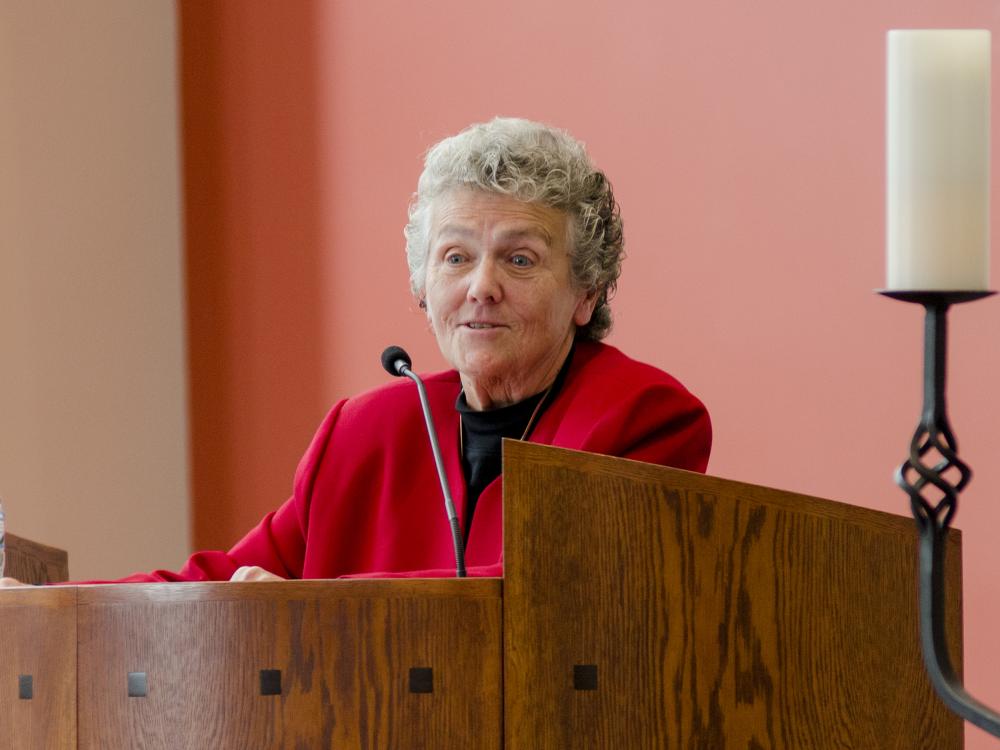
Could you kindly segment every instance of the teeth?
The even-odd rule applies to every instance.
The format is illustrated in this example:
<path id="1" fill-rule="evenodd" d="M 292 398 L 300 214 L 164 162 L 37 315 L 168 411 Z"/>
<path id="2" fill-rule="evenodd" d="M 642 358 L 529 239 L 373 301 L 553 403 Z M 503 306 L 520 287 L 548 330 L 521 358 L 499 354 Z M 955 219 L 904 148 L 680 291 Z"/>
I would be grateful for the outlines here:
<path id="1" fill-rule="evenodd" d="M 475 329 L 483 329 L 492 328 L 493 326 L 489 324 L 479 323 L 470 323 L 468 327 Z"/>

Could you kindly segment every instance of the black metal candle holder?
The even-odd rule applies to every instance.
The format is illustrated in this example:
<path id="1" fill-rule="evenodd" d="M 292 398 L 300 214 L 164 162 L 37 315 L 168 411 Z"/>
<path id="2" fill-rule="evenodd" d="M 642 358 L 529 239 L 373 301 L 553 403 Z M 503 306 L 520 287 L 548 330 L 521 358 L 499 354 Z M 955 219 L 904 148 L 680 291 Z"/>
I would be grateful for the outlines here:
<path id="1" fill-rule="evenodd" d="M 896 471 L 895 481 L 908 495 L 920 535 L 919 560 L 919 595 L 921 643 L 925 666 L 933 687 L 948 708 L 965 720 L 1000 738 L 1000 715 L 968 694 L 954 669 L 948 652 L 944 619 L 944 582 L 943 569 L 947 531 L 956 512 L 958 495 L 970 481 L 972 471 L 959 457 L 957 443 L 946 414 L 945 392 L 947 334 L 947 313 L 951 305 L 980 299 L 995 293 L 990 291 L 879 291 L 883 296 L 923 305 L 925 309 L 924 388 L 923 409 L 920 421 L 911 441 L 909 456 Z M 940 492 L 940 498 L 927 498 L 924 492 Z"/>

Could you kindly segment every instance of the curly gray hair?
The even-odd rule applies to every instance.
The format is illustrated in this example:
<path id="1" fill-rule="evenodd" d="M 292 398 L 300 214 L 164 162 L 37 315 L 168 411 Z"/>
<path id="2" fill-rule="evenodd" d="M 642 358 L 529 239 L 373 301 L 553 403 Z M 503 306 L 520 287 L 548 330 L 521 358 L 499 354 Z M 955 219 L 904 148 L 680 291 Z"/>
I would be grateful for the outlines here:
<path id="1" fill-rule="evenodd" d="M 570 228 L 571 266 L 576 285 L 598 295 L 591 321 L 577 331 L 577 338 L 599 340 L 609 333 L 612 321 L 609 300 L 616 288 L 624 255 L 623 232 L 619 209 L 606 176 L 593 166 L 582 144 L 562 130 L 520 118 L 496 118 L 490 122 L 472 125 L 456 135 L 442 140 L 428 151 L 416 192 L 409 206 L 409 222 L 404 230 L 411 287 L 417 298 L 422 297 L 428 256 L 431 206 L 442 193 L 457 187 L 471 187 L 562 210 L 568 215 Z"/>

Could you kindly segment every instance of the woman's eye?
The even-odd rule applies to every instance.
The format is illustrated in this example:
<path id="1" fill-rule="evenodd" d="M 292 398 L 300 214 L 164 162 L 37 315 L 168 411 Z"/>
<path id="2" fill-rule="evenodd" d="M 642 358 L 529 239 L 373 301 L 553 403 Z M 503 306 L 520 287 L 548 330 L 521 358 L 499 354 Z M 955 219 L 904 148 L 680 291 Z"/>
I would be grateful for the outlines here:
<path id="1" fill-rule="evenodd" d="M 445 263 L 449 265 L 459 265 L 462 261 L 462 256 L 458 253 L 450 253 L 445 256 Z"/>
<path id="2" fill-rule="evenodd" d="M 531 260 L 526 255 L 518 254 L 511 257 L 511 263 L 517 267 L 524 268 L 530 267 L 532 264 Z"/>

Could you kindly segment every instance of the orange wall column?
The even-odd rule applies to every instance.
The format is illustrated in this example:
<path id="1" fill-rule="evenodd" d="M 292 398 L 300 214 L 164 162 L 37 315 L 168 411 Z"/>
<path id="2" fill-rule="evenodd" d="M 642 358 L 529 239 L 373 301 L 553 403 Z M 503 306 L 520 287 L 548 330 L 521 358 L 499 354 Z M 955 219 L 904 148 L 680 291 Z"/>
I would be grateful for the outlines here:
<path id="1" fill-rule="evenodd" d="M 206 0 L 179 3 L 180 53 L 186 244 L 194 549 L 225 548 L 289 495 L 292 472 L 324 410 L 324 400 L 319 391 L 319 290 L 317 254 L 322 244 L 320 234 L 321 192 L 317 175 L 316 3 L 267 0 L 245 3 Z"/>

